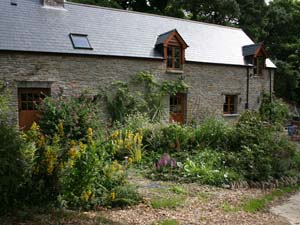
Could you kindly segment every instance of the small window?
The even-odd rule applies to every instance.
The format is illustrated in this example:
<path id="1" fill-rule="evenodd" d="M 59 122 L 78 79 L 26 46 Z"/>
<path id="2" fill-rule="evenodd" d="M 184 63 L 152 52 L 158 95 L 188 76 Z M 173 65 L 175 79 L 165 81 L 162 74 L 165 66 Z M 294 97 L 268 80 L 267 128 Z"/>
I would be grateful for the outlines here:
<path id="1" fill-rule="evenodd" d="M 261 76 L 264 68 L 265 66 L 265 58 L 262 56 L 258 56 L 260 57 L 254 58 L 254 71 L 253 71 L 255 75 L 257 75 Z"/>
<path id="2" fill-rule="evenodd" d="M 171 69 L 180 69 L 182 68 L 181 55 L 181 47 L 169 46 L 167 50 L 167 67 Z"/>
<path id="3" fill-rule="evenodd" d="M 223 113 L 226 114 L 237 114 L 237 95 L 224 95 L 225 99 L 223 109 Z"/>
<path id="4" fill-rule="evenodd" d="M 77 49 L 88 49 L 92 50 L 92 48 L 88 39 L 88 36 L 83 34 L 70 34 L 70 38 L 72 42 L 74 48 Z"/>

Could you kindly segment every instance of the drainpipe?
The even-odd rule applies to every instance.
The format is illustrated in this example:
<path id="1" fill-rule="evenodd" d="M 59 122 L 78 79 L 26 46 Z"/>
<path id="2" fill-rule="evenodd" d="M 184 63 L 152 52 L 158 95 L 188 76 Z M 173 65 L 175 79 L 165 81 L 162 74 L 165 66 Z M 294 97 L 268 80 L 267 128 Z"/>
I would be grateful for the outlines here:
<path id="1" fill-rule="evenodd" d="M 269 69 L 269 95 L 270 99 L 269 100 L 271 105 L 272 101 L 272 71 L 273 70 Z M 272 107 L 270 107 L 270 111 L 269 118 L 270 124 L 272 120 Z"/>
<path id="2" fill-rule="evenodd" d="M 250 72 L 250 68 L 254 66 L 251 64 L 247 64 L 248 68 L 247 66 L 247 80 L 246 95 L 246 100 L 245 109 L 249 109 L 249 86 Z"/>

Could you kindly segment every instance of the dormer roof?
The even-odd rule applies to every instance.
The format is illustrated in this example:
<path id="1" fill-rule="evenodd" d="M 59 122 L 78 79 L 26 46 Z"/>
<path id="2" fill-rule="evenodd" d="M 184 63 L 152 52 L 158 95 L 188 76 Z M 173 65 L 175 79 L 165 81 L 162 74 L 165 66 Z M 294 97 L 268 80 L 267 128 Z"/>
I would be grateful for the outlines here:
<path id="1" fill-rule="evenodd" d="M 186 49 L 188 46 L 187 44 L 181 36 L 176 29 L 174 29 L 159 35 L 158 37 L 155 45 L 158 46 L 158 45 L 162 45 L 166 47 L 171 39 L 174 38 L 179 42 L 182 48 Z"/>
<path id="2" fill-rule="evenodd" d="M 262 41 L 261 43 L 259 43 L 248 45 L 242 47 L 243 56 L 245 57 L 248 56 L 252 56 L 256 57 L 260 55 L 262 55 L 266 57 L 267 59 L 268 55 L 264 47 L 264 45 Z"/>

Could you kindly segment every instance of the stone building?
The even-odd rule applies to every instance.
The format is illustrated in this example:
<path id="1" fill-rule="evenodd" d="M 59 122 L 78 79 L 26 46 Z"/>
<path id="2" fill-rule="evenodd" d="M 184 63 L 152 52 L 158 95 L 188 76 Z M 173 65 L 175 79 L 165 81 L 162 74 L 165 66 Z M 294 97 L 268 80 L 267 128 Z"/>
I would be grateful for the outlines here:
<path id="1" fill-rule="evenodd" d="M 168 79 L 183 79 L 190 87 L 186 93 L 179 93 L 174 96 L 169 96 L 165 102 L 166 110 L 171 119 L 180 122 L 184 122 L 194 119 L 200 119 L 208 115 L 213 116 L 223 117 L 227 120 L 234 120 L 246 109 L 258 109 L 262 92 L 272 91 L 274 71 L 276 67 L 269 59 L 262 43 L 255 44 L 241 29 L 149 14 L 85 5 L 57 0 L 0 0 L 0 79 L 11 92 L 10 104 L 12 118 L 19 123 L 21 127 L 28 127 L 36 118 L 35 102 L 43 95 L 50 95 L 55 96 L 62 89 L 65 96 L 74 91 L 79 92 L 86 89 L 96 92 L 100 86 L 104 87 L 117 80 L 128 80 L 131 75 L 141 71 L 149 71 L 161 80 Z"/>

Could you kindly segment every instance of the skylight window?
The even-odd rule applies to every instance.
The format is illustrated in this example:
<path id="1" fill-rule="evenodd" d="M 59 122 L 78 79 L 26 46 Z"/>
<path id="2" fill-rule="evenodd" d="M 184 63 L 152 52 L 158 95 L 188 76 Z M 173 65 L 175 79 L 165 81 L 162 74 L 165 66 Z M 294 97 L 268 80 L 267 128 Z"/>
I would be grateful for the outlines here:
<path id="1" fill-rule="evenodd" d="M 88 35 L 80 34 L 70 34 L 70 38 L 72 42 L 74 48 L 77 49 L 88 49 L 92 50 L 92 48 L 88 39 Z"/>

